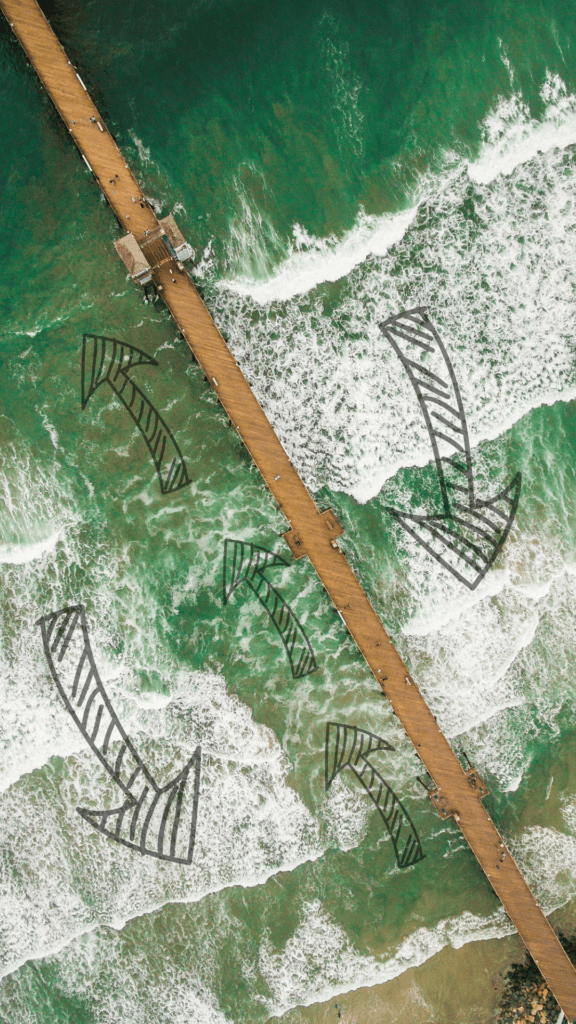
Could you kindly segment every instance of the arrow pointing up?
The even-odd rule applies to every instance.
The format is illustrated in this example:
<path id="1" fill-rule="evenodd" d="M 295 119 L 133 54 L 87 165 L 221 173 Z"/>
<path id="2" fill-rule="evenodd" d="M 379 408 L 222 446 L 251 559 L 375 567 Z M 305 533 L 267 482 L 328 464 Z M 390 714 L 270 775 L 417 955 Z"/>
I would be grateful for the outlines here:
<path id="1" fill-rule="evenodd" d="M 372 764 L 371 756 L 381 750 L 393 751 L 395 747 L 376 735 L 353 726 L 328 722 L 326 728 L 325 751 L 325 789 L 329 789 L 334 779 L 344 768 L 349 767 L 355 776 L 359 780 L 377 808 L 392 841 L 399 868 L 407 868 L 423 859 L 424 855 L 416 829 L 408 813 L 399 799 L 383 777 Z"/>
<path id="2" fill-rule="evenodd" d="M 304 629 L 289 606 L 284 600 L 279 592 L 264 576 L 264 570 L 281 565 L 285 567 L 288 563 L 281 557 L 272 552 L 247 542 L 226 539 L 224 552 L 223 601 L 225 605 L 234 591 L 242 582 L 246 582 L 258 598 L 270 617 L 282 640 L 290 662 L 293 678 L 301 678 L 317 670 L 317 665 L 313 651 Z"/>
<path id="3" fill-rule="evenodd" d="M 128 375 L 128 370 L 143 364 L 158 365 L 157 361 L 139 349 L 110 338 L 87 334 L 83 337 L 82 358 L 82 409 L 86 406 L 93 393 L 103 384 L 108 384 L 123 404 L 143 436 L 152 457 L 159 480 L 162 494 L 169 494 L 190 484 L 185 462 L 175 438 L 164 420 L 141 390 Z"/>
<path id="4" fill-rule="evenodd" d="M 123 798 L 121 805 L 108 810 L 98 811 L 77 807 L 78 814 L 104 835 L 140 853 L 175 863 L 191 864 L 193 854 L 199 794 L 201 748 L 197 747 L 189 762 L 169 783 L 162 787 L 157 784 L 124 730 L 107 696 L 94 661 L 89 640 L 84 607 L 78 604 L 41 617 L 36 623 L 41 629 L 44 649 L 52 677 L 65 706 L 82 735 L 121 791 Z M 186 785 L 192 774 L 192 787 Z"/>
<path id="5" fill-rule="evenodd" d="M 471 590 L 476 588 L 496 559 L 509 533 L 518 507 L 521 485 L 521 472 L 516 473 L 510 483 L 489 500 L 476 498 L 469 436 L 461 395 L 450 358 L 424 307 L 416 307 L 392 317 L 378 325 L 400 359 L 416 393 L 427 427 L 433 450 L 442 499 L 443 512 L 430 515 L 415 515 L 388 507 L 386 511 L 444 567 Z M 448 456 L 440 456 L 439 444 L 448 445 Z"/>

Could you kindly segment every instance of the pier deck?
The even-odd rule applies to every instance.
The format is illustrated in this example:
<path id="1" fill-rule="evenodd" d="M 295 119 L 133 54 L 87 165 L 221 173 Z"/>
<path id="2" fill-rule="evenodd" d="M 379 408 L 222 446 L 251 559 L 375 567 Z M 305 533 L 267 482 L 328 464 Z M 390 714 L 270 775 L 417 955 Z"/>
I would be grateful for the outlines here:
<path id="1" fill-rule="evenodd" d="M 569 1021 L 576 1022 L 576 973 L 482 802 L 483 791 L 477 775 L 463 770 L 337 543 L 338 528 L 332 515 L 320 512 L 286 454 L 188 274 L 173 259 L 152 270 L 154 282 L 180 330 L 290 525 L 286 538 L 293 554 L 307 556 L 437 787 L 432 801 L 444 817 L 453 817 Z M 0 0 L 0 6 L 125 232 L 131 232 L 142 245 L 147 233 L 158 228 L 158 221 L 80 79 L 35 0 Z"/>

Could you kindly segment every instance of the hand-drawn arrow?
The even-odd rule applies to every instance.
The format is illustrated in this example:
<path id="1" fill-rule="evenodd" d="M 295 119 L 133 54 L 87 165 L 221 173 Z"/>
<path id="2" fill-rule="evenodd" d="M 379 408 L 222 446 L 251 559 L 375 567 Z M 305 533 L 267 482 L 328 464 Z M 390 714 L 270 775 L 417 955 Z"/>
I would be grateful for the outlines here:
<path id="1" fill-rule="evenodd" d="M 377 808 L 391 838 L 399 868 L 407 868 L 424 859 L 421 843 L 412 820 L 400 800 L 382 776 L 374 767 L 369 757 L 380 750 L 394 751 L 395 747 L 376 735 L 353 726 L 328 722 L 326 728 L 325 753 L 325 787 L 327 791 L 334 779 L 344 768 L 349 767 L 366 791 Z"/>
<path id="2" fill-rule="evenodd" d="M 36 623 L 41 629 L 44 648 L 51 674 L 64 704 L 87 743 L 126 797 L 120 806 L 107 810 L 93 810 L 77 807 L 78 814 L 104 835 L 140 853 L 176 863 L 189 865 L 192 861 L 198 808 L 201 759 L 201 747 L 197 747 L 189 762 L 169 783 L 161 788 L 155 781 L 124 730 L 107 696 L 95 664 L 89 640 L 84 606 L 78 604 L 41 617 Z M 191 792 L 187 783 L 191 772 L 193 783 Z"/>
<path id="3" fill-rule="evenodd" d="M 223 589 L 223 601 L 226 605 L 233 591 L 243 582 L 247 583 L 266 610 L 279 634 L 286 650 L 290 662 L 293 678 L 301 678 L 315 671 L 318 666 L 311 646 L 304 629 L 289 606 L 284 600 L 277 589 L 270 584 L 263 574 L 265 570 L 280 565 L 284 566 L 288 564 L 283 558 L 266 549 L 261 548 L 247 542 L 226 539 L 224 550 Z"/>
<path id="4" fill-rule="evenodd" d="M 461 395 L 451 361 L 439 335 L 427 315 L 425 307 L 415 307 L 390 318 L 378 325 L 398 356 L 415 390 L 426 424 L 432 445 L 443 503 L 443 513 L 428 515 L 415 515 L 388 507 L 386 511 L 445 568 L 471 590 L 476 588 L 496 559 L 508 535 L 518 508 L 521 485 L 521 472 L 517 473 L 508 485 L 491 499 L 481 500 L 476 497 L 468 430 Z M 449 457 L 440 456 L 439 442 L 447 442 L 453 450 Z M 449 491 L 464 496 L 459 500 L 449 495 Z"/>
<path id="5" fill-rule="evenodd" d="M 82 408 L 84 408 L 96 389 L 105 383 L 109 384 L 128 412 L 145 439 L 156 469 L 162 494 L 172 493 L 191 483 L 181 451 L 172 433 L 164 420 L 141 390 L 128 375 L 127 370 L 142 364 L 158 365 L 157 361 L 138 348 L 120 342 L 115 339 L 93 335 L 85 334 L 83 338 L 82 357 Z"/>

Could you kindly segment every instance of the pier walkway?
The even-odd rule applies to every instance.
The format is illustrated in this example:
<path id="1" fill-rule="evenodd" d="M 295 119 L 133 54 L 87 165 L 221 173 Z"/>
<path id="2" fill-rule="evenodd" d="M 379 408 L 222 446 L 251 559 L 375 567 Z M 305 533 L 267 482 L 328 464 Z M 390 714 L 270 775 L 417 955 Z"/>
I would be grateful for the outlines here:
<path id="1" fill-rule="evenodd" d="M 483 804 L 486 789 L 477 772 L 464 770 L 441 731 L 335 539 L 341 531 L 331 510 L 320 512 L 292 464 L 193 284 L 176 255 L 167 250 L 150 271 L 154 283 L 289 524 L 285 538 L 295 557 L 307 556 L 435 784 L 431 799 L 443 818 L 453 817 L 571 1024 L 576 1021 L 576 973 Z M 35 0 L 0 0 L 3 12 L 123 229 L 145 251 L 152 235 L 158 238 L 163 230 L 80 79 Z"/>

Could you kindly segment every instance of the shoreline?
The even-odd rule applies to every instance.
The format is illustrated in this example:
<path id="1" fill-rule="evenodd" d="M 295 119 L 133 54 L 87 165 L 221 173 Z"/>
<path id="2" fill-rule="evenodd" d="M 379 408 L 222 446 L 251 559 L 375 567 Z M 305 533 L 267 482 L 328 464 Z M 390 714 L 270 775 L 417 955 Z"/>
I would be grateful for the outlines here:
<path id="1" fill-rule="evenodd" d="M 293 1008 L 282 1015 L 268 1018 L 265 1024 L 557 1024 L 560 1009 L 550 991 L 541 999 L 543 990 L 547 987 L 535 965 L 529 963 L 526 949 L 517 933 L 501 938 L 472 940 L 458 949 L 448 945 L 418 966 L 411 967 L 391 980 L 368 988 L 359 988 L 322 1002 Z M 550 915 L 555 932 L 571 937 L 570 959 L 576 963 L 576 938 L 573 900 Z M 533 1013 L 532 1002 L 544 1008 Z"/>

